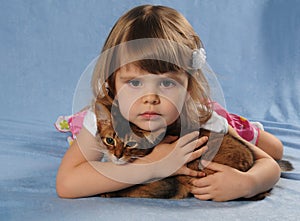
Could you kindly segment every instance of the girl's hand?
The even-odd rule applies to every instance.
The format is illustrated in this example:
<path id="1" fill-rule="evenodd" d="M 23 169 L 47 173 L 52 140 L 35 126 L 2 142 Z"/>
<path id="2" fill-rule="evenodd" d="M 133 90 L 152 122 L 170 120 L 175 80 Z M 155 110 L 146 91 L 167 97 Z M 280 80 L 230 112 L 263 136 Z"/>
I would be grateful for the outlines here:
<path id="1" fill-rule="evenodd" d="M 188 163 L 198 158 L 207 151 L 208 147 L 209 146 L 203 146 L 203 147 L 189 154 L 189 156 L 190 156 L 182 167 L 181 167 L 174 173 L 171 175 L 185 175 L 197 177 L 204 177 L 205 175 L 205 173 L 201 171 L 191 169 L 187 167 L 187 163 Z M 205 136 L 200 138 L 199 138 L 197 142 L 199 142 L 197 147 L 202 146 L 208 139 L 209 138 Z"/>
<path id="2" fill-rule="evenodd" d="M 165 177 L 172 175 L 179 175 L 181 174 L 193 176 L 201 176 L 205 175 L 201 172 L 192 170 L 186 167 L 186 163 L 198 158 L 207 150 L 207 145 L 195 151 L 194 150 L 205 143 L 208 138 L 204 136 L 205 137 L 198 138 L 200 132 L 196 131 L 188 134 L 182 137 L 177 140 L 176 141 L 177 137 L 166 137 L 165 140 L 156 146 L 151 154 L 147 156 L 147 160 L 151 161 L 157 164 L 156 178 L 160 178 Z"/>
<path id="3" fill-rule="evenodd" d="M 246 196 L 250 190 L 249 190 L 252 185 L 253 187 L 251 180 L 247 174 L 231 167 L 213 162 L 210 162 L 206 168 L 216 171 L 216 173 L 207 176 L 203 178 L 192 178 L 190 183 L 191 185 L 191 193 L 197 198 L 201 200 L 226 201 L 235 199 Z M 205 164 L 209 162 L 205 162 Z"/>

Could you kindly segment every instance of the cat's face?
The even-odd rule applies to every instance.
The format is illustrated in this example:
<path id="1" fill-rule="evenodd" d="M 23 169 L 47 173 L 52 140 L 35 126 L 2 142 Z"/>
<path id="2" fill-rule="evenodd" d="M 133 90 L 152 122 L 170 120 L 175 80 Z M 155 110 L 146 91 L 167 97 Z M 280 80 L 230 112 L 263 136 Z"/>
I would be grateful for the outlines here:
<path id="1" fill-rule="evenodd" d="M 112 118 L 109 110 L 105 106 L 101 104 L 97 104 L 95 110 L 97 121 L 97 132 L 96 136 L 98 140 L 102 143 L 101 147 L 102 147 L 101 151 L 106 154 L 111 161 L 116 164 L 123 164 L 134 161 L 135 159 L 143 157 L 150 153 L 152 150 L 154 145 L 149 141 L 145 137 L 143 133 L 140 133 L 139 136 L 131 130 L 126 129 L 122 123 L 116 124 L 118 128 L 118 135 L 113 126 L 112 122 Z"/>
<path id="2" fill-rule="evenodd" d="M 106 130 L 103 131 L 105 132 L 101 132 L 102 134 L 101 139 L 107 150 L 106 153 L 111 161 L 116 164 L 123 164 L 134 161 L 135 159 L 143 157 L 150 153 L 152 150 L 151 146 L 148 144 L 143 143 L 134 138 L 130 135 L 127 135 L 123 138 L 122 139 L 117 136 L 115 132 L 108 132 L 110 129 Z M 149 146 L 149 148 L 145 148 L 145 144 Z"/>

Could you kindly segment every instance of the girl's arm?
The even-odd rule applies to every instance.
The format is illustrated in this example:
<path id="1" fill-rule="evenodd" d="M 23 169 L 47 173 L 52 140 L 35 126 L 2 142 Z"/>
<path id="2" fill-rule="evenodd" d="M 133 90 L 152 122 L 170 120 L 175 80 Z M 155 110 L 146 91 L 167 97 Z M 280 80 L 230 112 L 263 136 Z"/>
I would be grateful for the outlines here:
<path id="1" fill-rule="evenodd" d="M 166 177 L 172 174 L 185 174 L 195 176 L 201 176 L 201 173 L 190 170 L 183 166 L 180 169 L 179 166 L 200 156 L 206 148 L 202 148 L 194 152 L 194 149 L 206 142 L 207 138 L 196 139 L 200 133 L 192 133 L 185 136 L 172 143 L 163 143 L 156 146 L 151 154 L 147 155 L 147 161 L 153 162 L 145 164 L 145 160 L 139 159 L 133 163 L 122 165 L 116 165 L 110 162 L 100 162 L 102 155 L 99 150 L 99 146 L 95 138 L 84 128 L 80 132 L 76 140 L 70 147 L 63 158 L 57 174 L 56 187 L 58 196 L 65 198 L 73 198 L 89 196 L 121 189 L 156 178 Z"/>
<path id="2" fill-rule="evenodd" d="M 272 188 L 280 178 L 280 169 L 277 163 L 267 154 L 259 148 L 249 143 L 250 146 L 254 153 L 256 160 L 252 168 L 246 172 L 242 172 L 230 167 L 212 162 L 208 164 L 207 168 L 211 169 L 218 172 L 203 178 L 192 178 L 192 192 L 196 198 L 203 200 L 226 201 L 242 197 L 248 198 L 268 190 Z M 228 132 L 238 136 L 237 133 L 230 127 Z"/>
<path id="3" fill-rule="evenodd" d="M 258 139 L 257 146 L 273 158 L 273 159 L 278 160 L 282 159 L 283 155 L 283 145 L 281 141 L 278 138 L 271 134 L 265 131 L 261 130 L 260 133 L 260 135 Z"/>

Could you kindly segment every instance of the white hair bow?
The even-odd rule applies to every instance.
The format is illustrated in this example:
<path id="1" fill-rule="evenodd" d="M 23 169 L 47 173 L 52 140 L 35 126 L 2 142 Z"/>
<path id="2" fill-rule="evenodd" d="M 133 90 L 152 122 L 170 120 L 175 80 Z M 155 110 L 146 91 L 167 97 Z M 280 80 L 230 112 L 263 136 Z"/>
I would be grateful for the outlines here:
<path id="1" fill-rule="evenodd" d="M 192 55 L 192 68 L 195 69 L 199 69 L 205 64 L 206 60 L 206 53 L 204 49 L 205 48 L 201 48 L 199 49 L 194 49 Z"/>

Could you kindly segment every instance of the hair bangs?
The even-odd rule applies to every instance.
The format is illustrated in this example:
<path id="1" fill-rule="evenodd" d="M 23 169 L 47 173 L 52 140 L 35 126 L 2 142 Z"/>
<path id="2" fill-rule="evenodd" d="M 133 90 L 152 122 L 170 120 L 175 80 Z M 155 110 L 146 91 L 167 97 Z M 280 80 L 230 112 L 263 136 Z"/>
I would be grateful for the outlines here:
<path id="1" fill-rule="evenodd" d="M 148 59 L 143 59 L 145 60 L 141 60 L 134 62 L 133 63 L 133 64 L 139 67 L 143 70 L 153 74 L 162 74 L 168 72 L 177 72 L 181 70 L 181 69 L 178 65 L 168 62 L 160 60 Z"/>
<path id="2" fill-rule="evenodd" d="M 133 63 L 133 64 L 150 73 L 156 73 L 175 72 L 181 70 L 188 70 L 191 65 L 191 49 L 185 46 L 169 40 L 164 39 L 152 38 L 147 38 L 143 39 L 137 39 L 125 42 L 115 47 L 113 54 L 115 60 L 110 64 L 115 67 L 111 69 L 111 73 L 116 71 L 119 68 L 127 64 Z"/>

